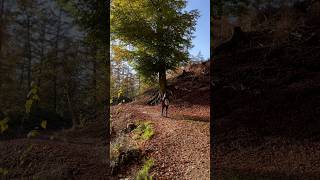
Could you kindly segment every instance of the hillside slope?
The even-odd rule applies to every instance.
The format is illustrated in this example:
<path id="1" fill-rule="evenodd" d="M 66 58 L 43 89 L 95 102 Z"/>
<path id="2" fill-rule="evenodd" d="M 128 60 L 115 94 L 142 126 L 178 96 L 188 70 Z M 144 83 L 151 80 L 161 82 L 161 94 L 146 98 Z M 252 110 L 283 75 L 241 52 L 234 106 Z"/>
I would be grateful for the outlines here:
<path id="1" fill-rule="evenodd" d="M 191 65 L 177 71 L 175 75 L 168 80 L 168 89 L 172 92 L 167 118 L 160 115 L 161 108 L 159 104 L 155 105 L 148 105 L 149 100 L 158 92 L 156 88 L 149 90 L 138 97 L 136 101 L 130 103 L 117 105 L 112 107 L 112 127 L 114 127 L 114 132 L 113 141 L 116 141 L 121 135 L 122 130 L 126 129 L 127 124 L 141 122 L 150 122 L 154 129 L 154 135 L 151 139 L 144 142 L 139 147 L 144 158 L 150 158 L 154 160 L 154 165 L 149 173 L 156 179 L 210 179 L 210 134 L 209 130 L 210 120 L 210 100 L 209 96 L 210 92 L 209 85 L 209 62 L 205 62 Z M 136 173 L 142 165 L 137 161 L 138 163 L 132 164 L 128 167 L 122 168 L 121 173 L 115 174 L 113 178 L 125 178 L 134 179 Z"/>
<path id="2" fill-rule="evenodd" d="M 320 25 L 311 25 L 309 26 L 299 26 L 295 31 L 291 33 L 286 41 L 276 43 L 272 38 L 272 30 L 246 33 L 246 39 L 237 43 L 234 47 L 224 49 L 212 59 L 213 63 L 211 85 L 213 113 L 213 123 L 217 124 L 217 152 L 218 173 L 221 178 L 233 175 L 248 179 L 258 177 L 263 177 L 275 179 L 298 178 L 320 178 L 320 160 L 318 156 L 320 143 L 320 123 L 319 119 L 320 111 Z"/>
<path id="3" fill-rule="evenodd" d="M 193 63 L 184 67 L 181 67 L 174 71 L 172 77 L 168 78 L 167 83 L 167 89 L 172 92 L 172 96 L 168 98 L 170 98 L 170 102 L 176 105 L 201 105 L 210 106 L 210 73 L 209 75 L 210 69 L 210 61 Z M 154 88 L 151 88 L 136 98 L 138 100 L 134 103 L 141 104 L 148 104 L 149 100 L 157 93 L 158 93 L 158 89 Z"/>

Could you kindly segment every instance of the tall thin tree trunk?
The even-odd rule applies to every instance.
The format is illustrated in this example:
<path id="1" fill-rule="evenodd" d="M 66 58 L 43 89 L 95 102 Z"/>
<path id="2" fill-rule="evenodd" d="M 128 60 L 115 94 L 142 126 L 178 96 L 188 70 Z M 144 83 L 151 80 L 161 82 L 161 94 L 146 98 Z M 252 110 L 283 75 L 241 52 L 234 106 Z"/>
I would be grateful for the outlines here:
<path id="1" fill-rule="evenodd" d="M 78 124 L 78 119 L 77 119 L 75 114 L 74 112 L 72 100 L 70 96 L 69 88 L 67 84 L 67 88 L 65 89 L 65 93 L 67 98 L 68 106 L 69 111 L 71 115 L 72 123 L 73 121 L 72 129 L 74 130 L 79 123 Z"/>
<path id="2" fill-rule="evenodd" d="M 4 23 L 3 21 L 4 11 L 4 0 L 1 0 L 0 3 L 1 3 L 0 6 L 0 59 L 1 57 L 2 52 L 3 36 L 3 31 L 4 25 L 3 27 Z"/>
<path id="3" fill-rule="evenodd" d="M 45 55 L 44 56 L 45 50 L 45 46 L 46 30 L 46 26 L 45 23 L 42 27 L 41 34 L 41 42 L 40 63 L 39 73 L 38 80 L 38 87 L 42 86 L 41 85 L 41 79 L 43 64 L 43 62 Z"/>
<path id="4" fill-rule="evenodd" d="M 3 36 L 4 22 L 3 18 L 4 14 L 4 0 L 1 0 L 0 9 L 0 71 L 2 68 L 2 52 Z M 0 89 L 2 86 L 2 78 L 0 75 Z"/>
<path id="5" fill-rule="evenodd" d="M 19 90 L 22 90 L 23 86 L 24 76 L 25 70 L 24 72 L 25 68 L 24 62 L 22 62 L 21 67 L 21 71 L 19 83 Z"/>
<path id="6" fill-rule="evenodd" d="M 94 91 L 93 95 L 94 105 L 94 118 L 96 121 L 98 110 L 98 103 L 97 90 L 98 92 L 97 83 L 97 63 L 95 57 L 93 60 L 93 85 Z"/>
<path id="7" fill-rule="evenodd" d="M 161 94 L 164 94 L 166 91 L 166 86 L 167 88 L 166 81 L 166 70 L 163 66 L 159 72 L 159 80 L 160 90 Z"/>
<path id="8" fill-rule="evenodd" d="M 58 22 L 56 34 L 55 49 L 55 58 L 53 64 L 54 77 L 53 78 L 54 94 L 54 109 L 56 113 L 57 111 L 57 63 L 59 56 L 59 43 L 60 37 L 61 25 L 61 21 L 62 11 L 60 8 L 59 13 Z"/>
<path id="9" fill-rule="evenodd" d="M 31 43 L 31 28 L 30 17 L 31 16 L 27 15 L 27 40 L 26 44 L 27 52 L 27 58 L 28 62 L 27 67 L 27 91 L 29 91 L 31 87 L 31 82 L 32 76 L 31 78 L 32 64 L 32 60 Z"/>

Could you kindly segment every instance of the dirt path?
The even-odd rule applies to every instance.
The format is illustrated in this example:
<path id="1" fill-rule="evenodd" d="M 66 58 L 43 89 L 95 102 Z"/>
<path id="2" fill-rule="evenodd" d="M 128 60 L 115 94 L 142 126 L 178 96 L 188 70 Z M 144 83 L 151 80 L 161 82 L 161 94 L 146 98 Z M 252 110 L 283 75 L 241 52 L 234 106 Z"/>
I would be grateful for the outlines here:
<path id="1" fill-rule="evenodd" d="M 168 118 L 161 117 L 159 107 L 143 106 L 138 106 L 134 107 L 141 113 L 148 117 L 155 127 L 155 137 L 147 144 L 146 148 L 150 151 L 150 155 L 155 161 L 155 165 L 152 174 L 158 179 L 196 179 L 205 180 L 210 179 L 210 152 L 209 113 L 208 109 L 204 110 L 208 112 L 199 111 L 197 112 L 202 112 L 202 118 L 199 119 L 181 119 L 177 118 L 180 113 L 178 110 L 171 107 L 171 114 L 169 110 Z M 208 120 L 205 122 L 202 120 L 204 119 Z M 203 118 L 203 115 L 207 116 Z"/>

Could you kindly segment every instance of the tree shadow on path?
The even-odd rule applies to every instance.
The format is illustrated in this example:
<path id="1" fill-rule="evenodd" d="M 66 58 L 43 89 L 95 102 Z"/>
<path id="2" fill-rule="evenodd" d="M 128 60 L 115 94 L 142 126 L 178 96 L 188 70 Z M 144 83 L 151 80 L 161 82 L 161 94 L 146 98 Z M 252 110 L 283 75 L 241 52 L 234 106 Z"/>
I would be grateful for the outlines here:
<path id="1" fill-rule="evenodd" d="M 170 118 L 176 120 L 186 120 L 191 121 L 206 122 L 210 122 L 210 117 L 206 117 L 194 115 L 175 115 L 167 117 L 168 118 Z"/>

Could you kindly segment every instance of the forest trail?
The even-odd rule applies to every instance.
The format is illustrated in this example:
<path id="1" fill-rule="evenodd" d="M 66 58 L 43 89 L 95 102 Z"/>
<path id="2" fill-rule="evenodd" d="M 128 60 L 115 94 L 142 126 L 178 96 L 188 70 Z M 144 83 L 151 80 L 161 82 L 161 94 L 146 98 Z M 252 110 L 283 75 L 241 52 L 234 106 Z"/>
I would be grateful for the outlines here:
<path id="1" fill-rule="evenodd" d="M 155 129 L 155 136 L 148 142 L 146 147 L 150 150 L 150 156 L 155 160 L 155 164 L 153 171 L 154 176 L 159 179 L 198 179 L 205 180 L 210 179 L 210 150 L 209 113 L 206 113 L 207 121 L 204 121 L 200 119 L 192 119 L 179 116 L 177 115 L 181 112 L 173 107 L 169 107 L 168 116 L 167 118 L 160 115 L 160 106 L 143 106 L 135 105 L 135 109 L 149 118 L 154 125 Z M 201 110 L 197 111 L 201 113 Z"/>

